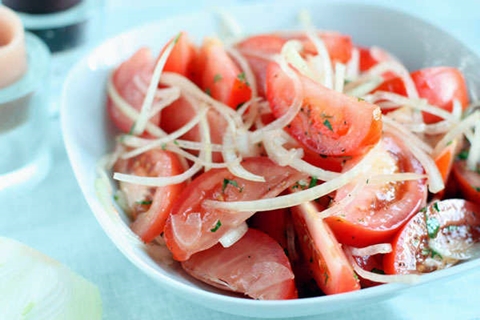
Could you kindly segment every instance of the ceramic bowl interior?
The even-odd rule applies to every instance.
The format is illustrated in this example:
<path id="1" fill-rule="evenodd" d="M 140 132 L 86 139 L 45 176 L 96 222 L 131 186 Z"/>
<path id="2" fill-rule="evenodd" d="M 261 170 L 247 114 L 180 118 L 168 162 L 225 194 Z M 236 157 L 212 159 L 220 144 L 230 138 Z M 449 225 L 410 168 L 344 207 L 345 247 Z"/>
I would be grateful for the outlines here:
<path id="1" fill-rule="evenodd" d="M 141 46 L 147 46 L 158 52 L 164 43 L 179 31 L 186 30 L 199 44 L 204 36 L 218 34 L 219 19 L 217 14 L 210 12 L 198 13 L 176 17 L 139 27 L 107 41 L 94 50 L 72 68 L 64 87 L 61 111 L 61 121 L 65 144 L 76 178 L 87 201 L 99 223 L 116 246 L 133 264 L 159 283 L 161 287 L 181 297 L 210 308 L 229 313 L 248 316 L 276 318 L 319 314 L 389 298 L 412 287 L 398 284 L 388 284 L 351 293 L 286 301 L 257 301 L 229 295 L 202 284 L 185 274 L 178 265 L 171 265 L 155 261 L 149 254 L 148 249 L 128 228 L 128 219 L 120 209 L 114 214 L 107 213 L 95 192 L 96 165 L 101 157 L 112 150 L 115 131 L 107 120 L 105 109 L 107 77 L 114 67 L 127 58 Z M 480 96 L 480 59 L 465 46 L 445 32 L 412 16 L 386 8 L 366 5 L 342 3 L 320 3 L 296 1 L 289 4 L 264 4 L 232 8 L 228 11 L 244 29 L 246 34 L 283 30 L 299 29 L 298 14 L 300 9 L 308 9 L 316 27 L 325 30 L 335 30 L 351 35 L 355 44 L 367 46 L 376 45 L 384 48 L 395 54 L 411 70 L 429 66 L 448 65 L 460 68 L 466 76 L 472 98 Z M 480 266 L 480 258 L 448 269 L 423 276 L 418 285 L 424 285 L 441 278 L 460 276 L 469 270 Z"/>

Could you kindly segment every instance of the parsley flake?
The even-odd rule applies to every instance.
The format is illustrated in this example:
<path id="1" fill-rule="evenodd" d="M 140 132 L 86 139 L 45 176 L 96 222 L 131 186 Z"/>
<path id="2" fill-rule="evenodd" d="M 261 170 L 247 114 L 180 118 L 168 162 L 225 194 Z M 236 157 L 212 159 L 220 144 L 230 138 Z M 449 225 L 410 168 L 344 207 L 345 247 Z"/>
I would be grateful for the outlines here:
<path id="1" fill-rule="evenodd" d="M 216 232 L 222 225 L 221 221 L 219 220 L 218 219 L 215 225 L 212 229 L 209 230 L 212 232 Z"/>
<path id="2" fill-rule="evenodd" d="M 440 229 L 440 224 L 438 220 L 434 217 L 429 216 L 426 212 L 425 214 L 425 218 L 427 231 L 429 238 L 431 238 L 432 239 L 436 237 Z"/>
<path id="3" fill-rule="evenodd" d="M 458 154 L 457 158 L 458 156 L 458 159 L 462 160 L 466 160 L 467 159 L 469 155 L 469 151 L 467 150 L 463 150 Z"/>
<path id="4" fill-rule="evenodd" d="M 308 187 L 309 188 L 315 187 L 317 184 L 318 178 L 314 176 L 311 176 L 311 179 L 309 184 Z"/>
<path id="5" fill-rule="evenodd" d="M 223 78 L 221 74 L 215 74 L 214 78 L 213 79 L 214 83 L 216 83 L 222 80 Z"/>
<path id="6" fill-rule="evenodd" d="M 327 119 L 326 118 L 323 122 L 323 126 L 324 124 L 330 131 L 334 131 L 333 130 L 332 126 L 329 120 Z"/>
<path id="7" fill-rule="evenodd" d="M 144 205 L 148 205 L 152 204 L 152 201 L 150 200 L 142 200 L 140 201 L 136 201 L 137 204 Z"/>
<path id="8" fill-rule="evenodd" d="M 246 85 L 250 85 L 249 84 L 246 79 L 245 73 L 243 72 L 241 72 L 241 73 L 237 75 L 237 79 L 246 84 Z"/>
<path id="9" fill-rule="evenodd" d="M 229 184 L 230 185 L 231 185 L 239 190 L 239 192 L 241 192 L 243 191 L 243 187 L 240 187 L 237 182 L 237 181 L 224 178 L 223 181 L 222 188 L 222 192 L 223 194 Z"/>

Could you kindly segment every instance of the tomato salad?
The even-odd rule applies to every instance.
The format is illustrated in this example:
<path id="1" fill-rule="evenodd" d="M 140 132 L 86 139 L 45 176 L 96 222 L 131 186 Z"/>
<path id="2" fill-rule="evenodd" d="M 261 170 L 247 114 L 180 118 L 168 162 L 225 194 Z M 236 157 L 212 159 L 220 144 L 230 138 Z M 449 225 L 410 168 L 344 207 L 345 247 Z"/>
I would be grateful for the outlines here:
<path id="1" fill-rule="evenodd" d="M 156 57 L 149 48 L 141 48 L 112 72 L 107 87 L 109 119 L 119 131 L 115 148 L 103 169 L 119 183 L 114 198 L 131 219 L 131 229 L 146 243 L 167 248 L 172 259 L 179 262 L 188 274 L 212 286 L 256 299 L 290 299 L 315 295 L 343 293 L 387 282 L 415 282 L 422 273 L 441 269 L 478 256 L 480 237 L 480 113 L 469 99 L 465 80 L 460 70 L 446 66 L 426 68 L 409 72 L 395 56 L 381 48 L 359 46 L 347 35 L 332 31 L 319 31 L 307 26 L 305 31 L 286 31 L 254 35 L 226 42 L 210 36 L 198 46 L 185 31 L 171 38 Z"/>

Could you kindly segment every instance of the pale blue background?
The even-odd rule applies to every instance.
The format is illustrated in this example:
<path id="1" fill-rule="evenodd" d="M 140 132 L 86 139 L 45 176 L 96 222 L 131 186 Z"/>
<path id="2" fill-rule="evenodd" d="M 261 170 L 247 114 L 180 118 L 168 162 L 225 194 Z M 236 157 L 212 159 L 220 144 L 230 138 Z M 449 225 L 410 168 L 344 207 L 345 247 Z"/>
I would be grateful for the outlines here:
<path id="1" fill-rule="evenodd" d="M 104 319 L 213 319 L 240 320 L 245 318 L 219 313 L 185 301 L 168 293 L 135 268 L 113 245 L 103 232 L 82 197 L 71 170 L 61 138 L 58 116 L 50 120 L 50 139 L 54 163 L 48 176 L 42 184 L 25 193 L 0 193 L 0 234 L 23 242 L 62 262 L 97 285 L 101 292 L 104 308 Z M 346 309 L 341 312 L 323 315 L 324 319 L 480 319 L 480 269 L 452 280 L 410 290 L 395 299 L 354 309 Z M 480 54 L 480 1 L 424 1 L 420 3 L 411 0 L 397 1 L 376 0 L 369 2 L 399 9 L 420 17 L 448 31 Z M 237 4 L 253 3 L 253 0 L 198 1 L 106 0 L 107 8 L 103 19 L 105 29 L 97 34 L 98 38 L 92 39 L 91 46 L 103 38 L 125 30 L 135 25 L 173 15 L 218 6 L 226 7 Z M 59 99 L 59 91 L 53 91 L 52 98 Z M 302 319 L 317 319 L 320 317 L 310 317 Z"/>

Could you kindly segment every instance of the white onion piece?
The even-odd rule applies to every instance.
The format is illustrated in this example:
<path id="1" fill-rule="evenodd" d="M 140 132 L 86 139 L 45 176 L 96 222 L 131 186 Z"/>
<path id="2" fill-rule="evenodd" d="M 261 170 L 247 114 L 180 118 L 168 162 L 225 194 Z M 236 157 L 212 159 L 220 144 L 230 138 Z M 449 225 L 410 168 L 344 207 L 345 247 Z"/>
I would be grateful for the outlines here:
<path id="1" fill-rule="evenodd" d="M 196 116 L 194 117 L 182 127 L 166 136 L 159 139 L 153 140 L 152 139 L 150 143 L 138 148 L 124 154 L 121 157 L 125 159 L 137 156 L 149 150 L 161 147 L 167 143 L 174 141 L 178 138 L 182 136 L 189 131 L 199 123 L 201 122 L 202 117 L 204 118 L 207 111 L 207 108 L 202 108 Z"/>
<path id="2" fill-rule="evenodd" d="M 381 76 L 386 72 L 391 71 L 398 75 L 402 80 L 405 86 L 407 97 L 415 99 L 419 98 L 418 92 L 409 72 L 402 64 L 395 60 L 384 61 L 379 63 L 365 72 L 368 75 Z"/>
<path id="3" fill-rule="evenodd" d="M 345 64 L 344 64 L 337 62 L 335 65 L 335 77 L 334 90 L 341 93 L 343 92 L 344 85 L 345 79 L 346 68 Z"/>
<path id="4" fill-rule="evenodd" d="M 234 244 L 243 237 L 248 230 L 248 225 L 244 222 L 237 227 L 229 230 L 219 239 L 220 244 L 225 248 L 227 248 L 233 245 Z"/>
<path id="5" fill-rule="evenodd" d="M 344 91 L 347 95 L 355 97 L 363 97 L 367 94 L 374 90 L 376 88 L 384 81 L 381 77 L 377 76 L 373 76 L 367 81 L 363 81 L 362 79 L 349 83 L 344 87 Z"/>
<path id="6" fill-rule="evenodd" d="M 418 146 L 419 148 L 427 153 L 432 153 L 433 150 L 432 147 L 419 138 L 419 137 L 412 133 L 401 124 L 393 120 L 387 115 L 382 118 L 383 123 L 389 126 L 389 131 L 393 132 L 397 136 L 401 136 L 403 141 L 408 141 L 408 143 L 412 143 Z"/>
<path id="7" fill-rule="evenodd" d="M 321 82 L 324 86 L 328 88 L 333 89 L 333 71 L 331 58 L 324 42 L 318 35 L 315 29 L 312 26 L 311 28 L 307 28 L 306 32 L 307 36 L 313 44 L 317 50 L 317 54 L 314 58 L 314 62 L 318 61 L 319 68 L 323 74 L 325 79 Z"/>
<path id="8" fill-rule="evenodd" d="M 347 252 L 347 256 L 355 272 L 361 277 L 365 279 L 373 281 L 379 283 L 400 283 L 413 284 L 419 281 L 421 276 L 416 274 L 412 274 L 390 275 L 380 274 L 364 270 L 357 264 L 355 260 L 352 256 L 351 249 L 345 246 L 344 248 Z"/>
<path id="9" fill-rule="evenodd" d="M 164 67 L 170 54 L 177 42 L 181 34 L 178 34 L 174 40 L 170 41 L 161 55 L 157 62 L 152 76 L 148 88 L 148 90 L 144 98 L 142 105 L 141 110 L 137 119 L 134 123 L 132 133 L 136 135 L 140 135 L 144 131 L 150 115 L 153 102 L 155 97 L 155 93 L 158 87 L 158 84 Z"/>
<path id="10" fill-rule="evenodd" d="M 302 45 L 299 41 L 295 40 L 288 40 L 283 46 L 281 50 L 281 55 L 285 60 L 288 63 L 297 69 L 300 73 L 309 78 L 317 82 L 322 83 L 322 81 L 311 69 L 308 63 L 304 60 L 299 51 L 302 50 Z"/>
<path id="11" fill-rule="evenodd" d="M 358 78 L 360 71 L 359 65 L 360 57 L 359 50 L 355 46 L 352 50 L 351 57 L 349 61 L 347 62 L 346 67 L 346 73 L 345 78 L 350 81 L 352 81 Z"/>
<path id="12" fill-rule="evenodd" d="M 370 169 L 375 158 L 374 154 L 377 152 L 378 145 L 369 151 L 369 152 L 356 166 L 342 174 L 336 178 L 314 187 L 290 194 L 278 196 L 274 198 L 263 199 L 248 201 L 238 201 L 226 202 L 211 200 L 204 200 L 204 206 L 213 208 L 226 210 L 233 213 L 238 212 L 261 211 L 265 211 L 289 207 L 315 200 L 351 182 L 360 175 L 364 174 Z"/>
<path id="13" fill-rule="evenodd" d="M 139 112 L 120 96 L 116 89 L 112 79 L 114 73 L 112 73 L 109 78 L 107 82 L 107 93 L 116 107 L 126 116 L 133 121 L 137 120 L 139 116 Z M 147 132 L 156 137 L 162 137 L 167 134 L 157 126 L 149 122 L 146 125 Z"/>
<path id="14" fill-rule="evenodd" d="M 405 145 L 412 153 L 415 158 L 420 162 L 428 176 L 428 187 L 430 192 L 436 193 L 444 189 L 444 184 L 442 176 L 432 157 L 425 152 L 419 144 L 412 140 L 413 141 L 408 141 Z M 384 130 L 391 133 L 395 136 L 402 141 L 405 137 L 402 133 L 395 129 L 390 122 L 384 120 Z"/>
<path id="15" fill-rule="evenodd" d="M 480 121 L 480 111 L 476 111 L 471 114 L 458 123 L 453 126 L 450 131 L 447 132 L 440 141 L 438 141 L 432 153 L 432 157 L 438 156 L 449 143 L 457 138 L 463 134 L 471 128 L 475 124 Z"/>
<path id="16" fill-rule="evenodd" d="M 467 167 L 468 169 L 472 171 L 476 171 L 477 170 L 477 166 L 480 162 L 480 120 L 476 122 L 475 126 L 473 139 L 470 142 L 470 147 L 469 154 L 466 161 Z"/>
<path id="17" fill-rule="evenodd" d="M 136 184 L 141 185 L 149 186 L 158 187 L 177 184 L 186 181 L 192 177 L 202 169 L 202 164 L 196 163 L 187 170 L 181 174 L 173 176 L 165 177 L 153 177 L 139 176 L 115 172 L 113 176 L 115 180 L 127 182 Z"/>
<path id="18" fill-rule="evenodd" d="M 339 201 L 334 201 L 332 205 L 326 209 L 318 213 L 318 217 L 322 219 L 324 219 L 328 217 L 337 215 L 356 199 L 356 197 L 361 191 L 365 185 L 364 179 L 362 179 L 363 181 L 356 184 L 349 194 L 343 198 Z"/>
<path id="19" fill-rule="evenodd" d="M 11 239 L 0 237 L 0 307 L 2 319 L 36 319 L 40 320 L 83 319 L 101 320 L 102 316 L 102 305 L 100 293 L 97 287 L 65 266 L 40 252 L 21 243 Z"/>
<path id="20" fill-rule="evenodd" d="M 392 251 L 392 247 L 390 243 L 380 243 L 382 244 L 377 244 L 361 248 L 350 247 L 351 253 L 354 256 L 367 256 L 379 254 L 384 254 L 389 253 Z"/>

